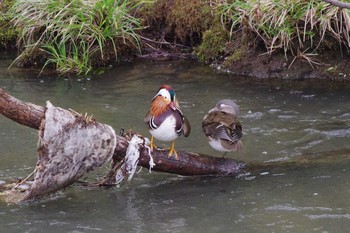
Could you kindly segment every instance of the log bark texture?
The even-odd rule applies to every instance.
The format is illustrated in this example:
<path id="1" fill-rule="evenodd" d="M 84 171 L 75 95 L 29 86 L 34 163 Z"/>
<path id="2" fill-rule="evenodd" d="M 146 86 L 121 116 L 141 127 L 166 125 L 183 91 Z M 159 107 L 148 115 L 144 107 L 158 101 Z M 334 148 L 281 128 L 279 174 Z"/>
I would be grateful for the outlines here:
<path id="1" fill-rule="evenodd" d="M 232 159 L 226 158 L 222 158 L 206 155 L 189 152 L 181 151 L 177 151 L 179 158 L 177 161 L 174 157 L 168 158 L 168 151 L 162 150 L 161 149 L 152 151 L 152 155 L 155 165 L 152 169 L 153 171 L 157 171 L 177 174 L 187 176 L 201 175 L 234 176 L 241 174 L 244 168 L 245 163 Z M 140 157 L 139 164 L 144 167 L 149 168 L 149 162 L 150 158 L 148 154 L 148 149 L 142 148 Z M 116 161 L 120 161 L 125 155 L 126 148 L 119 148 L 120 152 L 116 150 L 113 157 Z"/>
<path id="2" fill-rule="evenodd" d="M 168 158 L 168 151 L 162 150 L 153 150 L 152 155 L 155 165 L 152 170 L 188 176 L 206 175 L 207 176 L 237 176 L 245 172 L 244 168 L 247 165 L 243 162 L 227 158 L 220 158 L 212 156 L 186 152 L 178 150 L 179 158 L 177 161 L 174 157 Z M 24 102 L 15 98 L 4 91 L 0 87 L 0 113 L 8 118 L 21 124 L 35 129 L 39 129 L 42 120 L 44 120 L 45 114 L 45 108 L 31 103 Z M 115 165 L 124 158 L 128 145 L 128 137 L 121 136 L 117 136 L 117 145 L 114 152 L 113 159 Z M 147 147 L 142 147 L 138 165 L 149 168 L 149 161 L 150 159 Z M 113 182 L 112 170 L 106 177 L 105 183 L 109 183 Z"/>
<path id="3" fill-rule="evenodd" d="M 0 113 L 6 117 L 16 122 L 21 124 L 35 129 L 39 129 L 41 122 L 44 118 L 45 114 L 45 108 L 31 103 L 27 103 L 17 99 L 4 91 L 0 87 Z"/>

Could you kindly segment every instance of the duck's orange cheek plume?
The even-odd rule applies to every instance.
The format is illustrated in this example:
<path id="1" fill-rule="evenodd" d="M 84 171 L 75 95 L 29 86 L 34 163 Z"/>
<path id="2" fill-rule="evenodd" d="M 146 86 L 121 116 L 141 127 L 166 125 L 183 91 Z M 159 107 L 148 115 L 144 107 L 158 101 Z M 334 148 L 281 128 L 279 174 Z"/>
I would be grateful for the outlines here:
<path id="1" fill-rule="evenodd" d="M 154 98 L 151 105 L 151 109 L 150 110 L 151 114 L 156 116 L 161 114 L 166 110 L 168 106 L 166 102 L 162 96 L 158 96 Z"/>

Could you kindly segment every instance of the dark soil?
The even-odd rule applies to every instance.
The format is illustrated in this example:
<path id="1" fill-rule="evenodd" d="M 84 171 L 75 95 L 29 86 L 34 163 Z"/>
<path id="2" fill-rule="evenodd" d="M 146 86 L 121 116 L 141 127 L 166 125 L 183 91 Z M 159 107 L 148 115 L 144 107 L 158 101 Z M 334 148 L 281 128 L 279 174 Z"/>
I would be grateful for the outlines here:
<path id="1" fill-rule="evenodd" d="M 333 51 L 329 50 L 315 56 L 308 56 L 313 61 L 307 61 L 306 58 L 300 57 L 296 57 L 294 60 L 294 56 L 290 55 L 287 58 L 283 52 L 279 53 L 274 53 L 270 55 L 260 49 L 249 48 L 240 59 L 231 62 L 227 62 L 229 54 L 218 59 L 207 63 L 215 69 L 220 72 L 262 79 L 274 78 L 285 79 L 317 79 L 340 80 L 350 80 L 350 55 L 345 53 L 342 57 L 340 51 Z M 197 59 L 195 55 L 191 52 L 185 53 L 173 48 L 161 46 L 156 49 L 144 49 L 144 53 L 141 57 L 158 61 L 162 60 Z"/>
<path id="2" fill-rule="evenodd" d="M 271 54 L 267 53 L 264 46 L 255 41 L 251 38 L 243 38 L 246 36 L 241 34 L 236 36 L 236 41 L 227 44 L 224 54 L 215 58 L 204 62 L 220 72 L 262 79 L 274 78 L 283 79 L 316 79 L 339 80 L 350 80 L 350 51 L 346 48 L 340 49 L 335 46 L 335 48 L 327 48 L 319 49 L 318 54 L 313 55 L 309 55 L 310 52 L 306 51 L 307 56 L 286 54 L 282 51 L 278 51 Z M 173 37 L 152 27 L 143 33 L 143 53 L 141 57 L 153 60 L 167 60 L 198 59 L 194 51 L 195 47 L 199 45 L 202 41 L 198 40 L 196 44 L 192 46 L 187 43 L 181 43 L 173 34 Z M 232 56 L 237 51 L 242 51 L 237 59 L 230 60 Z M 166 40 L 159 42 L 162 34 L 166 36 Z M 252 42 L 246 42 L 247 40 Z"/>
<path id="3" fill-rule="evenodd" d="M 268 78 L 295 79 L 314 79 L 345 80 L 350 80 L 350 55 L 344 55 L 341 57 L 339 52 L 328 51 L 322 54 L 310 58 L 321 65 L 318 65 L 301 57 L 292 58 L 290 55 L 287 60 L 283 53 L 268 55 L 255 50 L 249 50 L 241 60 L 228 64 L 225 63 L 224 69 L 221 62 L 212 65 L 218 69 L 223 69 L 227 72 L 236 74 L 265 79 Z"/>

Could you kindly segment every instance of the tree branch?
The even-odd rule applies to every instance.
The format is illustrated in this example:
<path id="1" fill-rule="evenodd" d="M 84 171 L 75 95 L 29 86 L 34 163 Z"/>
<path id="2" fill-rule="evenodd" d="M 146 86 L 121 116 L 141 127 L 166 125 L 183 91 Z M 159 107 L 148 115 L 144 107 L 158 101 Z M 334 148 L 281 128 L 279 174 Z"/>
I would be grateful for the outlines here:
<path id="1" fill-rule="evenodd" d="M 21 124 L 35 129 L 39 129 L 42 119 L 44 119 L 45 109 L 44 107 L 36 105 L 31 103 L 27 103 L 17 99 L 7 93 L 0 88 L 0 113 L 6 117 L 16 122 Z"/>
<path id="2" fill-rule="evenodd" d="M 323 0 L 323 1 L 335 6 L 340 7 L 338 8 L 343 8 L 350 9 L 350 3 L 343 2 L 336 0 Z"/>

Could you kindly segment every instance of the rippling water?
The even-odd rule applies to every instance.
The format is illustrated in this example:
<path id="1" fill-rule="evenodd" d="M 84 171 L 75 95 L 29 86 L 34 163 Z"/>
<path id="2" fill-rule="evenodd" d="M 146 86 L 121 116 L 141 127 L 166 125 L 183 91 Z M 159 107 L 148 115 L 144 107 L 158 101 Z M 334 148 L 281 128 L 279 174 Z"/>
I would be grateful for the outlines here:
<path id="1" fill-rule="evenodd" d="M 90 190 L 76 185 L 38 202 L 17 206 L 0 203 L 0 232 L 345 232 L 350 226 L 350 206 L 349 202 L 350 186 L 349 162 L 350 150 L 349 140 L 350 134 L 350 84 L 308 80 L 301 81 L 257 80 L 217 74 L 209 68 L 196 63 L 180 62 L 168 62 L 158 63 L 142 62 L 124 65 L 108 70 L 104 74 L 73 80 L 47 75 L 37 78 L 37 71 L 6 69 L 10 61 L 5 55 L 0 62 L 0 87 L 20 99 L 42 105 L 49 99 L 54 105 L 94 115 L 97 120 L 111 125 L 117 130 L 121 128 L 137 130 L 144 135 L 148 135 L 143 119 L 151 100 L 161 83 L 168 83 L 175 89 L 184 113 L 192 123 L 192 133 L 188 139 L 181 137 L 176 142 L 176 149 L 222 156 L 210 148 L 201 132 L 201 121 L 204 115 L 219 99 L 228 98 L 236 99 L 241 108 L 241 119 L 244 129 L 244 151 L 228 156 L 253 163 L 300 161 L 294 165 L 273 167 L 240 179 L 226 178 L 180 177 L 175 175 L 152 172 L 143 169 L 129 182 L 124 182 L 119 188 Z M 0 181 L 26 176 L 34 168 L 36 160 L 36 131 L 20 125 L 0 116 Z M 299 163 L 306 159 L 317 163 Z M 92 176 L 105 174 L 103 169 Z"/>

